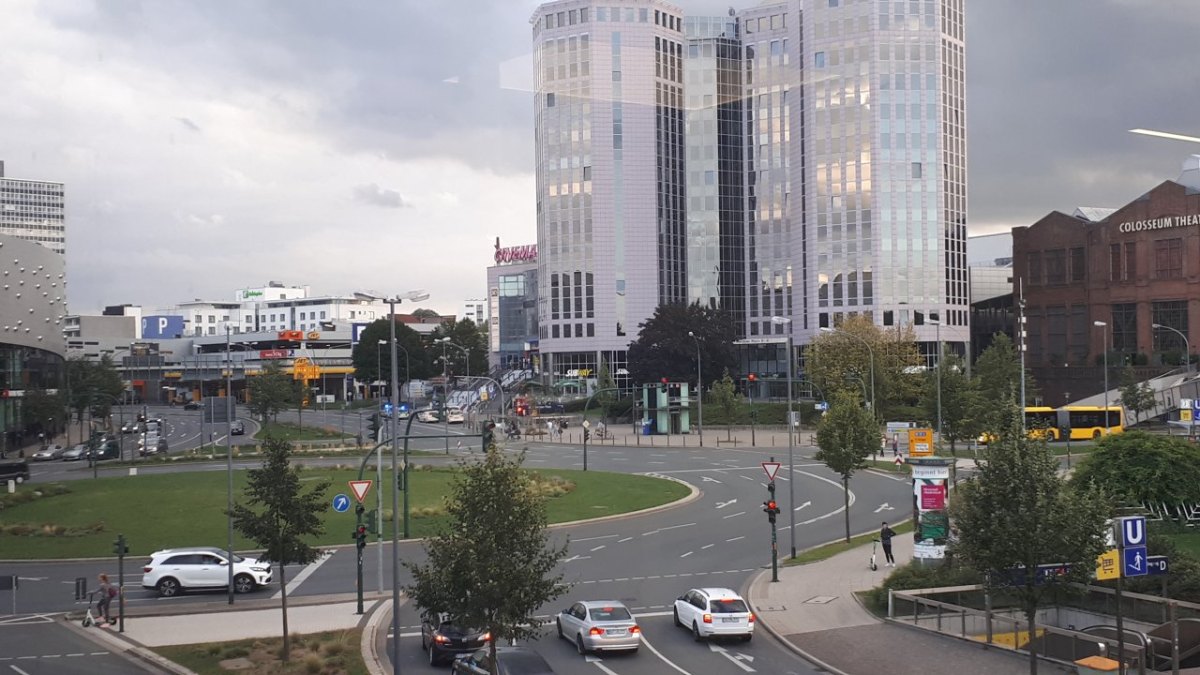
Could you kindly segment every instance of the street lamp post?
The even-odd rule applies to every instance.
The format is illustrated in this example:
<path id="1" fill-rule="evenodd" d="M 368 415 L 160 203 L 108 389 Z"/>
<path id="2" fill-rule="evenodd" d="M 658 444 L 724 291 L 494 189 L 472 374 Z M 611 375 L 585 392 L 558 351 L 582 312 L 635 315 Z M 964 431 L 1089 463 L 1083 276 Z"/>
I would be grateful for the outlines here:
<path id="1" fill-rule="evenodd" d="M 1103 334 L 1103 341 L 1104 349 L 1103 353 L 1104 383 L 1104 414 L 1103 416 L 1105 429 L 1103 434 L 1107 434 L 1109 425 L 1109 410 L 1108 361 L 1108 337 L 1107 322 L 1096 320 L 1093 325 L 1099 327 L 1105 327 Z"/>
<path id="2" fill-rule="evenodd" d="M 936 377 L 937 403 L 937 439 L 939 449 L 942 441 L 942 428 L 943 424 L 942 411 L 942 387 L 941 383 L 942 345 L 940 338 L 940 334 L 941 320 L 930 320 L 927 322 L 936 325 L 936 336 L 937 352 L 936 369 L 935 373 Z"/>
<path id="3" fill-rule="evenodd" d="M 793 389 L 794 370 L 793 366 L 792 319 L 785 317 L 772 315 L 771 320 L 775 325 L 787 325 L 787 388 L 788 410 L 787 414 L 789 478 L 788 482 L 789 502 L 789 526 L 791 557 L 796 558 L 795 519 L 795 504 L 794 485 L 795 481 L 794 454 Z"/>
<path id="4" fill-rule="evenodd" d="M 873 349 L 868 341 L 860 336 L 837 328 L 827 327 L 821 327 L 819 330 L 823 332 L 834 333 L 845 335 L 857 340 L 864 345 L 868 351 L 869 355 L 870 387 L 871 393 L 871 400 L 870 404 L 873 416 L 878 416 L 878 408 L 876 399 L 874 357 Z"/>
<path id="5" fill-rule="evenodd" d="M 1186 369 L 1188 373 L 1191 373 L 1190 344 L 1186 335 L 1182 332 L 1172 327 L 1156 323 L 1152 323 L 1152 328 L 1166 330 L 1170 331 L 1180 336 L 1184 342 L 1185 348 L 1185 352 L 1184 356 Z"/>
<path id="6" fill-rule="evenodd" d="M 387 340 L 378 340 L 377 347 L 377 381 L 381 390 L 377 396 L 377 398 L 382 398 L 382 393 L 383 382 L 382 377 L 382 366 L 381 349 L 384 344 L 389 344 Z"/>
<path id="7" fill-rule="evenodd" d="M 696 345 L 697 383 L 698 423 L 699 441 L 699 445 L 703 447 L 703 395 L 701 361 L 700 339 L 692 330 L 687 333 L 694 340 Z"/>

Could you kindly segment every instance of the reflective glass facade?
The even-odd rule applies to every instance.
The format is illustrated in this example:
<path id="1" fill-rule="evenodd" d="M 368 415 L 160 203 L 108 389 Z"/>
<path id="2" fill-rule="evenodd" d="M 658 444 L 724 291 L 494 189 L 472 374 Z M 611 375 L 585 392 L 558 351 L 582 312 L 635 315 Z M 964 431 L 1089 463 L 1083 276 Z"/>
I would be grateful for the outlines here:
<path id="1" fill-rule="evenodd" d="M 4 163 L 0 161 L 0 236 L 10 236 L 29 241 L 33 241 L 60 254 L 65 253 L 65 225 L 64 188 L 63 183 L 5 178 Z"/>

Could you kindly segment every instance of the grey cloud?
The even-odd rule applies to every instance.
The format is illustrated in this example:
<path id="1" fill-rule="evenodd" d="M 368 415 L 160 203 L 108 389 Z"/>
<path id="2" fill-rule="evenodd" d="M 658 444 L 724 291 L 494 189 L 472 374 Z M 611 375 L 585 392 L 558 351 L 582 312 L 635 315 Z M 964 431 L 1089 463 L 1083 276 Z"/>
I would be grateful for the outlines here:
<path id="1" fill-rule="evenodd" d="M 389 208 L 405 208 L 412 207 L 412 204 L 405 200 L 399 192 L 381 187 L 374 183 L 354 187 L 354 196 L 356 200 L 366 204 Z"/>
<path id="2" fill-rule="evenodd" d="M 197 132 L 201 132 L 201 128 L 194 122 L 190 119 L 186 117 L 176 117 L 175 119 L 182 125 L 186 128 L 192 131 Z"/>

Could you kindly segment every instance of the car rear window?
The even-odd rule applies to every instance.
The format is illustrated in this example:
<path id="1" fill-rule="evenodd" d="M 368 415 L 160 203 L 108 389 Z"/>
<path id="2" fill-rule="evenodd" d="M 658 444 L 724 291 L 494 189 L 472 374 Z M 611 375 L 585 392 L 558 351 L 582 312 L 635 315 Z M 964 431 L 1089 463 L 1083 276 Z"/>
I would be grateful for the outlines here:
<path id="1" fill-rule="evenodd" d="M 712 613 L 724 614 L 729 613 L 746 613 L 748 610 L 746 605 L 742 599 L 714 599 L 710 601 Z"/>
<path id="2" fill-rule="evenodd" d="M 628 610 L 624 607 L 595 607 L 590 609 L 590 615 L 593 620 L 598 621 L 611 621 L 630 620 L 631 616 Z"/>

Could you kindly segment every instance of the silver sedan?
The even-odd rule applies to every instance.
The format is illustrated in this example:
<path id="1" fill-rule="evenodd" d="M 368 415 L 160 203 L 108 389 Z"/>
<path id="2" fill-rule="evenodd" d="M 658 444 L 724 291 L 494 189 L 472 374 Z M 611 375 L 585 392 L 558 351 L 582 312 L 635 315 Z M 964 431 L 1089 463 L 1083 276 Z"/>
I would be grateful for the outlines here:
<path id="1" fill-rule="evenodd" d="M 65 450 L 61 445 L 56 444 L 52 444 L 32 454 L 33 461 L 48 461 L 61 459 Z"/>
<path id="2" fill-rule="evenodd" d="M 590 651 L 613 650 L 636 651 L 641 645 L 641 630 L 626 606 L 619 601 L 582 601 L 575 603 L 557 615 L 556 624 L 558 636 L 573 642 L 581 655 Z"/>

